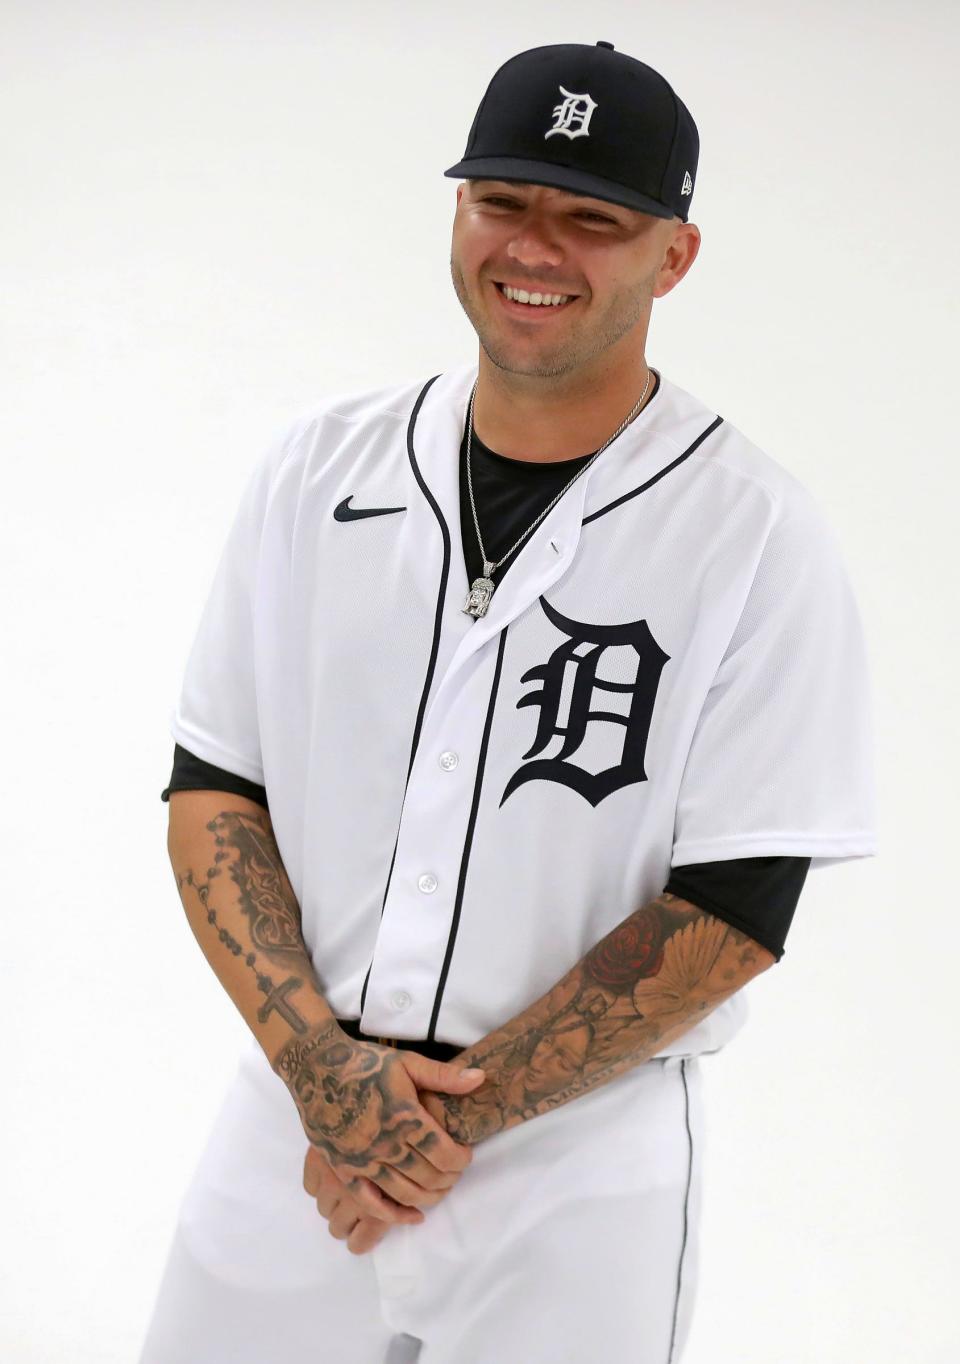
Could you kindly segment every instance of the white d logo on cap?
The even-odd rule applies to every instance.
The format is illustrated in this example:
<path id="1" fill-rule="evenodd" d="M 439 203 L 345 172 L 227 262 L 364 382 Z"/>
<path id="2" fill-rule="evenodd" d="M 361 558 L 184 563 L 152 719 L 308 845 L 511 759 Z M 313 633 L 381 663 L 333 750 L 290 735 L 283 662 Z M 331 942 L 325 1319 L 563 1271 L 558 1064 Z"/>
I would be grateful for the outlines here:
<path id="1" fill-rule="evenodd" d="M 563 133 L 571 139 L 581 136 L 589 136 L 589 124 L 592 114 L 598 106 L 588 93 L 578 94 L 569 92 L 561 84 L 558 88 L 565 97 L 562 103 L 555 106 L 553 113 L 556 123 L 545 135 L 545 140 L 556 133 Z M 569 131 L 573 125 L 575 130 Z"/>

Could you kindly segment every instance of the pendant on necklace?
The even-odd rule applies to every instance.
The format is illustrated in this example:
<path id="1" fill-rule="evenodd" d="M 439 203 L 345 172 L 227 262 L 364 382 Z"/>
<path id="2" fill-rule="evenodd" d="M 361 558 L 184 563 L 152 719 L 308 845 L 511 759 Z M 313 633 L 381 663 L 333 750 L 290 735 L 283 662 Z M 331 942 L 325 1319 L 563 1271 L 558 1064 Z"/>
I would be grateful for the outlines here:
<path id="1" fill-rule="evenodd" d="M 483 576 L 476 578 L 472 583 L 462 612 L 478 618 L 483 617 L 486 613 L 495 588 L 491 576 L 494 565 L 488 561 L 484 560 L 483 569 Z"/>

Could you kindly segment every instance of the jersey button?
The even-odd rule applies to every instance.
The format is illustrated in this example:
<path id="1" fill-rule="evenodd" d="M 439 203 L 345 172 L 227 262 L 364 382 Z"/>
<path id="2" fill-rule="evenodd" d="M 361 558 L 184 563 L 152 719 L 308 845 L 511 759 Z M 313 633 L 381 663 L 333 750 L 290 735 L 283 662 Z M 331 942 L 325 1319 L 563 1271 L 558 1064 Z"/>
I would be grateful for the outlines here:
<path id="1" fill-rule="evenodd" d="M 430 873 L 425 873 L 418 878 L 418 886 L 420 891 L 427 894 L 432 893 L 437 889 L 438 883 L 436 876 Z"/>
<path id="2" fill-rule="evenodd" d="M 391 997 L 391 1002 L 394 1008 L 398 1010 L 404 1010 L 408 1008 L 411 1003 L 411 997 L 406 991 L 395 991 Z"/>
<path id="3" fill-rule="evenodd" d="M 457 753 L 449 750 L 442 753 L 439 758 L 439 764 L 444 771 L 451 771 L 456 768 L 459 762 L 459 757 Z"/>

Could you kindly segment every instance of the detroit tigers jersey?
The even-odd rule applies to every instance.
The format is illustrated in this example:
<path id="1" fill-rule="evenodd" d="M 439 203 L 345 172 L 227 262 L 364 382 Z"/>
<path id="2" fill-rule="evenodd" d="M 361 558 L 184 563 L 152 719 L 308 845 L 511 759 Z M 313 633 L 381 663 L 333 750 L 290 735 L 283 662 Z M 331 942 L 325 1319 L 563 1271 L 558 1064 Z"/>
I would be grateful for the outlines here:
<path id="1" fill-rule="evenodd" d="M 458 454 L 477 366 L 473 362 L 428 380 L 328 398 L 301 415 L 256 463 L 245 487 L 194 637 L 169 731 L 191 753 L 267 787 L 277 844 L 301 908 L 303 936 L 330 1008 L 372 1035 L 470 1045 L 536 1001 L 603 936 L 663 888 L 673 865 L 775 854 L 811 857 L 813 866 L 876 852 L 870 686 L 861 620 L 835 536 L 814 498 L 791 474 L 715 412 L 663 376 L 653 399 L 552 509 L 515 555 L 483 618 L 463 613 L 468 587 L 460 528 Z M 746 1021 L 742 990 L 657 1055 L 694 1055 L 724 1046 Z M 678 1008 L 698 963 L 684 961 L 670 944 L 658 980 Z M 344 521 L 333 513 L 348 498 L 352 509 L 383 513 Z"/>

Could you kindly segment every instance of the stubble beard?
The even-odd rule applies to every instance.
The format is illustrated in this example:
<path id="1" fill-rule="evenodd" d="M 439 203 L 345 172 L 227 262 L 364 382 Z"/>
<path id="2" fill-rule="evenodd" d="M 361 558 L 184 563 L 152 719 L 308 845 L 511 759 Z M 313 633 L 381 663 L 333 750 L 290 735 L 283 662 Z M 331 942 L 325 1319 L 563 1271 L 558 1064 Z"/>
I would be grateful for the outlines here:
<path id="1" fill-rule="evenodd" d="M 521 359 L 518 354 L 519 348 L 502 341 L 480 305 L 473 299 L 458 265 L 451 254 L 450 262 L 451 276 L 456 295 L 478 337 L 481 346 L 491 363 L 507 373 L 540 377 L 557 377 L 580 369 L 619 341 L 648 313 L 652 300 L 652 277 L 639 281 L 635 287 L 616 296 L 610 306 L 589 331 L 586 327 L 575 327 L 559 342 L 550 347 L 543 340 L 535 355 Z"/>

